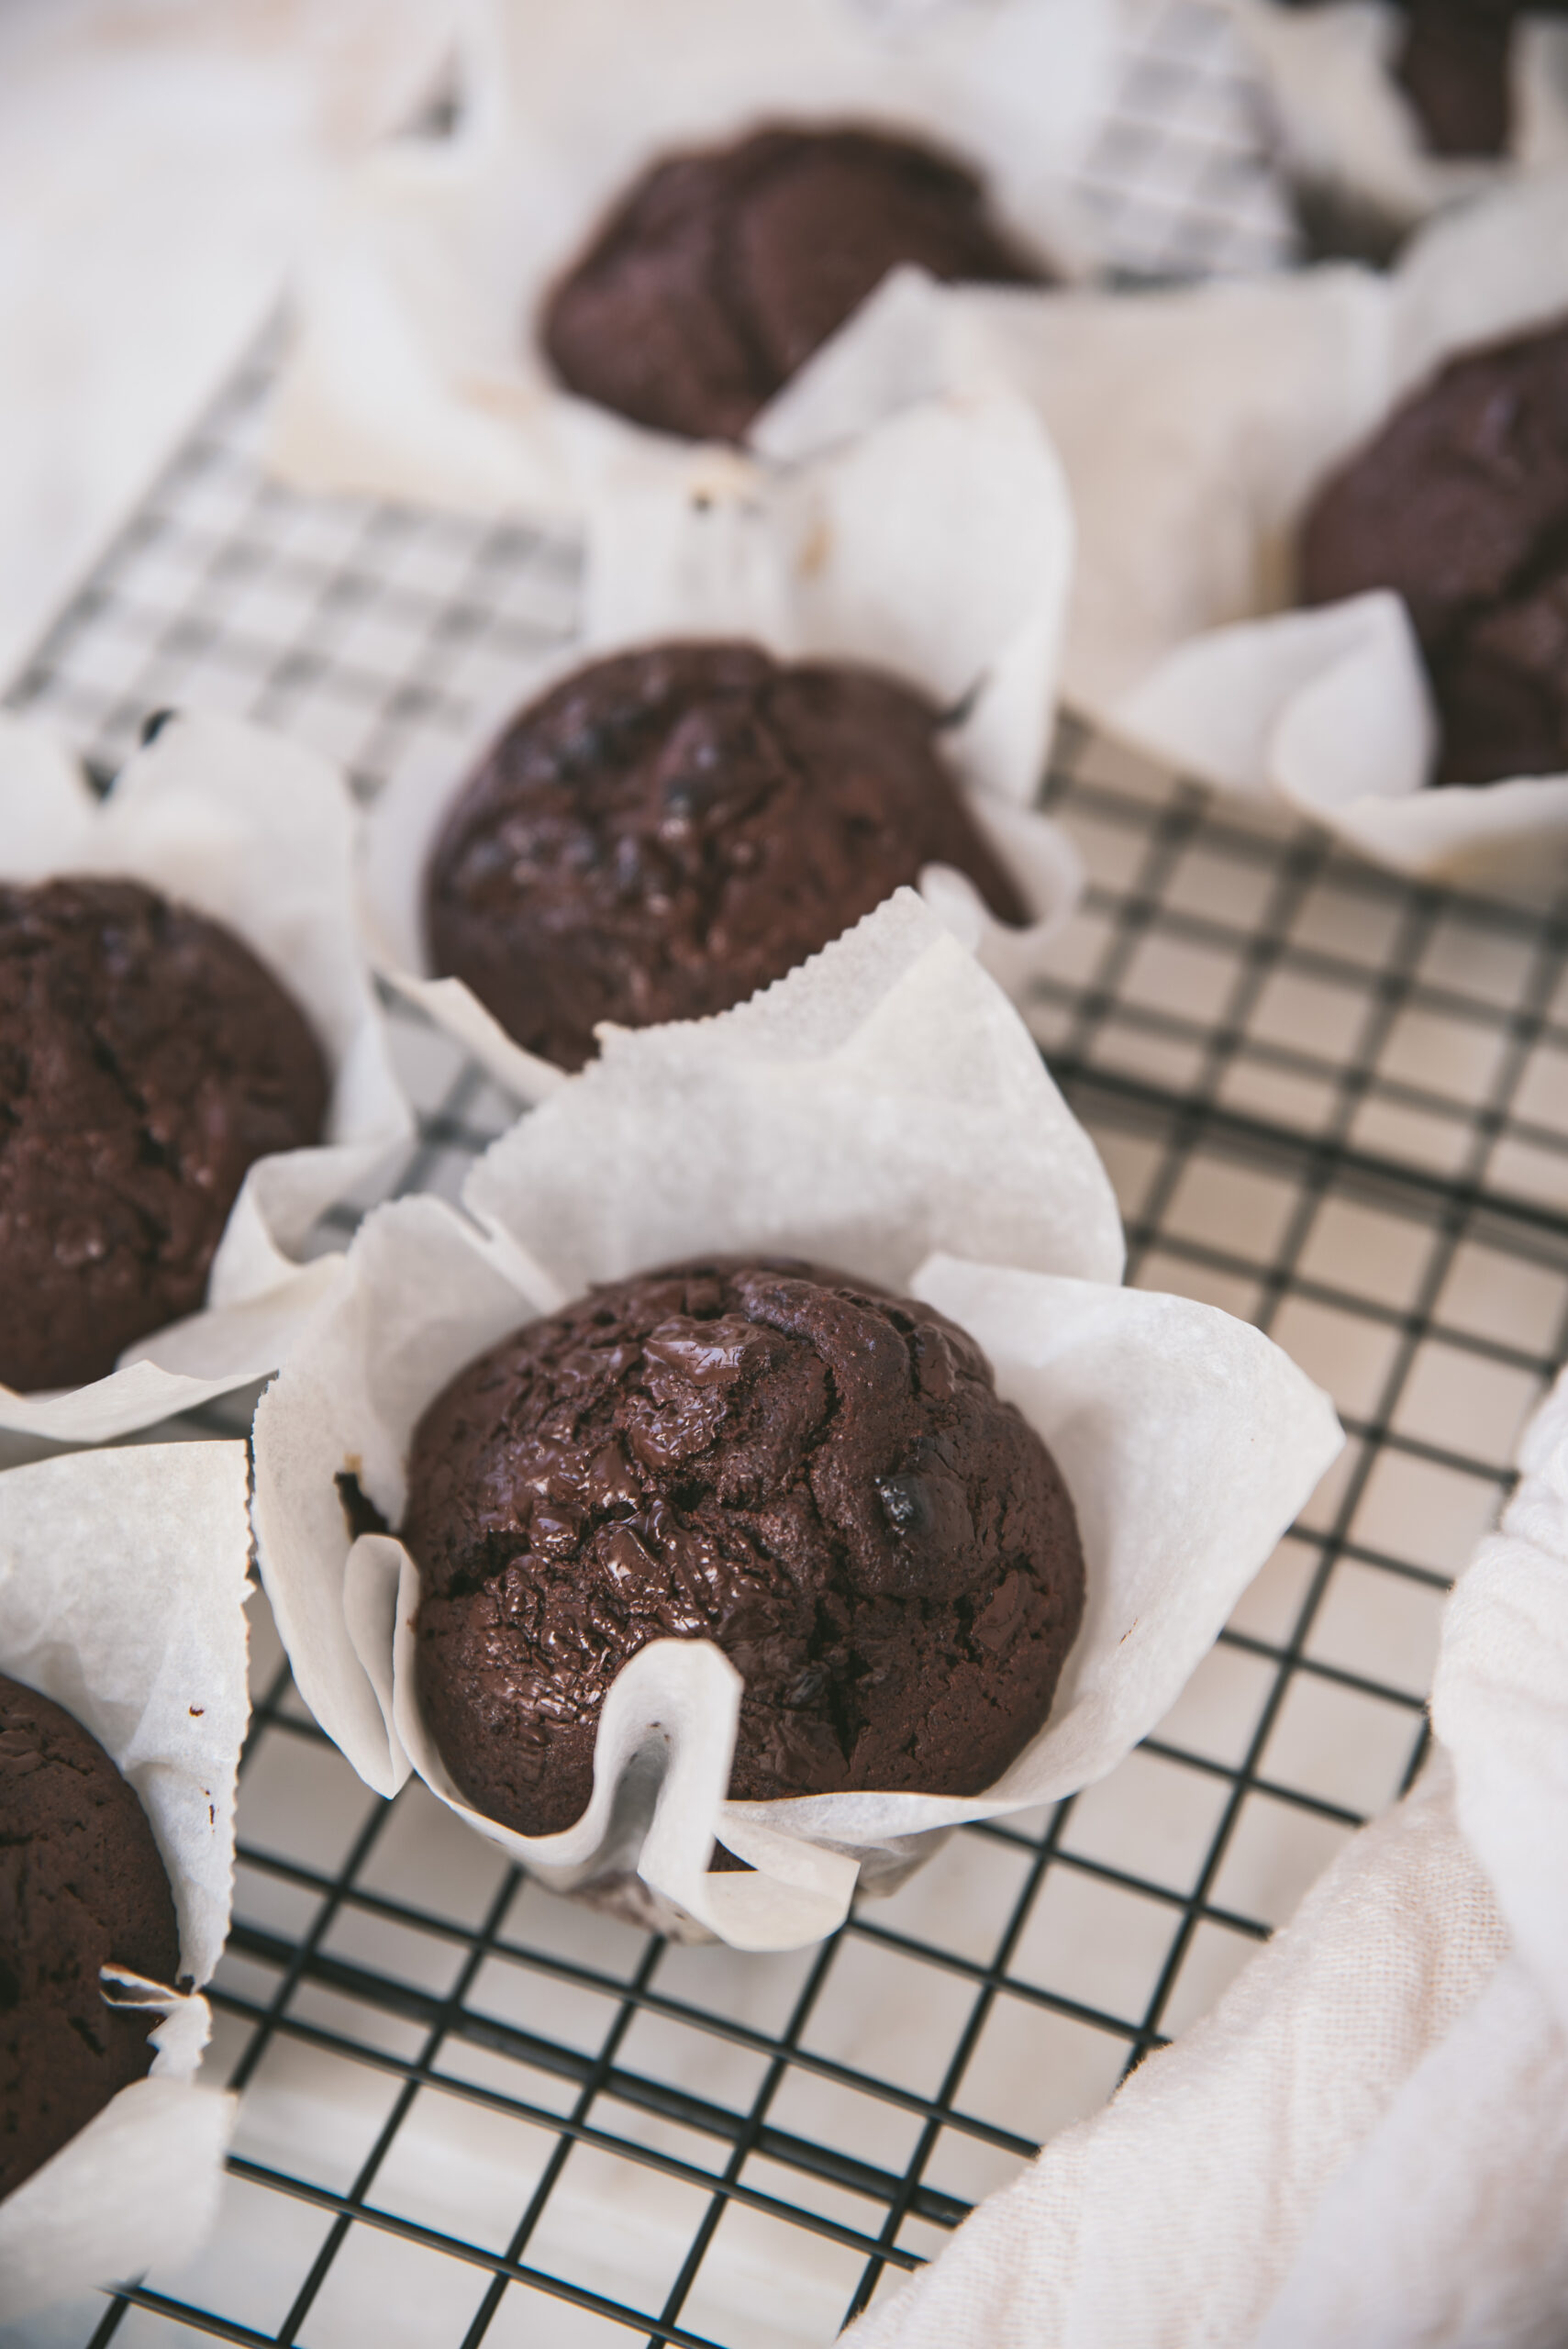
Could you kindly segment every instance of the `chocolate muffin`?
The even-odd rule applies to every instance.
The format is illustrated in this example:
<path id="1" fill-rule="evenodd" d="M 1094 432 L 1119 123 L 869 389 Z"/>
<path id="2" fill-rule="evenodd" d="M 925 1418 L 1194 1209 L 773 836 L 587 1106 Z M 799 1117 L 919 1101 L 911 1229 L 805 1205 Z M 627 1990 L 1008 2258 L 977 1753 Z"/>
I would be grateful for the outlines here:
<path id="1" fill-rule="evenodd" d="M 597 1021 L 635 1027 L 727 1009 L 808 958 L 935 861 L 963 870 L 999 918 L 1022 923 L 1029 910 L 972 819 L 936 745 L 940 714 L 911 688 L 865 669 L 817 663 L 785 668 L 746 643 L 669 643 L 602 661 L 565 680 L 515 719 L 454 805 L 426 874 L 426 934 L 434 970 L 462 978 L 517 1041 L 562 1067 L 576 1068 L 593 1055 Z"/>
<path id="2" fill-rule="evenodd" d="M 1406 600 L 1432 682 L 1443 729 L 1438 781 L 1475 784 L 1568 769 L 1568 319 L 1517 340 L 1462 354 L 1396 411 L 1374 440 L 1326 484 L 1306 518 L 1299 549 L 1302 600 L 1318 605 L 1378 587 L 1396 590 Z"/>
<path id="3" fill-rule="evenodd" d="M 1048 273 L 990 218 L 979 181 L 957 161 L 914 141 L 862 128 L 762 129 L 730 146 L 678 153 L 652 165 L 620 201 L 547 302 L 539 326 L 543 349 L 568 389 L 653 429 L 695 439 L 740 440 L 753 417 L 896 265 L 915 263 L 940 280 L 1029 284 L 1048 282 Z"/>
<path id="4" fill-rule="evenodd" d="M 0 885 L 0 1381 L 22 1391 L 78 1384 L 106 1375 L 131 1341 L 202 1305 L 212 1257 L 246 1171 L 257 1158 L 318 1140 L 328 1093 L 324 1057 L 301 1012 L 245 945 L 224 928 L 128 880 L 76 877 L 24 886 Z"/>
<path id="5" fill-rule="evenodd" d="M 126 2086 L 148 2074 L 155 2054 L 148 2039 L 156 2016 L 112 2009 L 101 1996 L 99 1970 L 111 1963 L 162 1984 L 174 1985 L 180 1969 L 173 1899 L 149 1822 L 135 1793 L 89 1732 L 57 1704 L 0 1675 L 0 2199 L 45 2163 Z"/>
<path id="6" fill-rule="evenodd" d="M 510 1336 L 466 1368 L 426 1412 L 413 1441 L 404 1537 L 423 1575 L 417 1645 L 418 1694 L 436 1745 L 465 1798 L 481 1812 L 530 1836 L 566 1830 L 588 1803 L 596 1722 L 606 1693 L 627 1658 L 660 1637 L 717 1641 L 746 1681 L 729 1793 L 745 1800 L 859 1788 L 972 1796 L 993 1784 L 1043 1722 L 1083 1612 L 1084 1566 L 1073 1504 L 1049 1451 L 1016 1409 L 997 1397 L 990 1367 L 972 1340 L 933 1308 L 793 1259 L 709 1259 L 610 1284 Z"/>

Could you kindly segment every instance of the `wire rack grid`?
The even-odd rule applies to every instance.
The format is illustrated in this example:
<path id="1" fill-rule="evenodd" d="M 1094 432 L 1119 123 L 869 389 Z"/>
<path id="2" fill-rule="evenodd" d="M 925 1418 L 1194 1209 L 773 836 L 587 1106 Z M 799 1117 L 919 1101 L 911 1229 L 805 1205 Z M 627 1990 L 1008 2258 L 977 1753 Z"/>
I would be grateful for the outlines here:
<path id="1" fill-rule="evenodd" d="M 251 1611 L 256 1716 L 243 1764 L 235 1932 L 216 1987 L 211 2076 L 241 2090 L 239 2123 L 217 2235 L 197 2262 L 0 2332 L 3 2349 L 143 2349 L 182 2342 L 583 2349 L 637 2342 L 806 2349 L 940 2248 L 969 2207 L 1207 2008 L 1363 1820 L 1407 1785 L 1425 1751 L 1424 1706 L 1443 1593 L 1508 1488 L 1517 1432 L 1568 1347 L 1568 922 L 1397 884 L 1270 816 L 1177 785 L 1067 725 L 1045 791 L 1087 857 L 1093 885 L 1031 1011 L 1037 1035 L 1114 1174 L 1129 1235 L 1129 1279 L 1214 1301 L 1265 1328 L 1335 1394 L 1350 1438 L 1342 1458 L 1255 1582 L 1173 1714 L 1108 1780 L 1046 1813 L 961 1831 L 926 1869 L 819 1949 L 773 1959 L 671 1946 L 531 1887 L 414 1785 L 390 1805 L 368 1794 L 298 1702 L 259 1594 Z M 39 648 L 9 698 L 61 728 L 107 777 L 155 708 L 178 702 L 254 716 L 336 755 L 367 798 L 416 759 L 461 766 L 483 725 L 572 634 L 577 579 L 572 546 L 535 530 L 281 492 L 256 455 L 271 351 L 248 362 Z M 1218 201 L 1216 186 L 1262 184 L 1238 126 L 1247 94 L 1201 0 L 1153 0 L 1126 68 L 1130 107 L 1085 169 L 1120 195 L 1128 269 L 1216 265 L 1215 213 L 1250 238 L 1262 213 Z M 451 1195 L 513 1108 L 441 1039 L 394 1007 L 389 1015 L 421 1127 L 399 1186 Z M 1157 86 L 1169 172 L 1151 166 L 1146 97 Z M 339 1245 L 364 1202 L 344 1201 L 321 1237 Z M 1207 175 L 1191 159 L 1218 119 Z"/>

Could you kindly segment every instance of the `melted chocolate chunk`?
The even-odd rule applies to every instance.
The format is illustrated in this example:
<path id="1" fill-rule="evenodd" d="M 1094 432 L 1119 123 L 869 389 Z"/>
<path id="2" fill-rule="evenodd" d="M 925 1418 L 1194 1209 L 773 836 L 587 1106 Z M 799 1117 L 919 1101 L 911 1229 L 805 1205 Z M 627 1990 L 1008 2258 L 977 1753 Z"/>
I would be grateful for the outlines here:
<path id="1" fill-rule="evenodd" d="M 702 642 L 666 644 L 602 661 L 565 680 L 515 720 L 457 802 L 437 843 L 427 875 L 426 920 L 433 968 L 463 979 L 512 1036 L 539 1055 L 572 1069 L 591 1058 L 597 1021 L 633 1027 L 722 1011 L 807 959 L 935 861 L 966 872 L 999 918 L 1024 922 L 1028 908 L 976 827 L 935 746 L 940 715 L 910 688 L 868 670 L 822 665 L 783 667 L 749 644 Z"/>
<path id="2" fill-rule="evenodd" d="M 997 1399 L 989 1366 L 971 1339 L 932 1308 L 802 1263 L 699 1261 L 608 1286 L 517 1332 L 467 1367 L 426 1412 L 413 1441 L 405 1538 L 422 1572 L 417 1682 L 427 1721 L 456 1784 L 480 1811 L 531 1836 L 567 1829 L 587 1804 L 599 1708 L 623 1663 L 657 1638 L 716 1640 L 746 1681 L 730 1791 L 746 1800 L 858 1787 L 972 1795 L 993 1784 L 1043 1722 L 1084 1608 L 1084 1565 L 1072 1502 L 1047 1449 L 1014 1408 Z"/>
<path id="3" fill-rule="evenodd" d="M 1376 438 L 1324 486 L 1306 520 L 1301 540 L 1302 600 L 1318 605 L 1378 587 L 1398 591 L 1408 607 L 1432 682 L 1443 727 L 1439 781 L 1473 784 L 1568 769 L 1568 320 L 1525 337 L 1459 356 L 1394 413 Z"/>
<path id="4" fill-rule="evenodd" d="M 32 886 L 0 885 L 0 1382 L 23 1390 L 73 1385 L 106 1375 L 125 1346 L 203 1304 L 211 1261 L 246 1171 L 257 1158 L 318 1140 L 328 1091 L 324 1058 L 299 1009 L 246 947 L 226 929 L 128 880 L 65 877 Z"/>
<path id="5" fill-rule="evenodd" d="M 171 1891 L 149 1823 L 135 1793 L 86 1730 L 50 1699 L 0 1675 L 0 2199 L 38 2169 L 126 2086 L 148 2074 L 155 2053 L 148 2042 L 156 2016 L 112 2009 L 101 1996 L 99 1971 L 107 1963 L 172 1986 L 180 1971 L 177 1930 Z"/>
<path id="6" fill-rule="evenodd" d="M 939 280 L 1021 284 L 1047 283 L 1047 272 L 1014 244 L 988 216 L 979 181 L 958 162 L 915 142 L 857 128 L 817 130 L 782 127 L 759 131 L 728 148 L 681 153 L 656 163 L 632 186 L 549 300 L 540 324 L 544 351 L 566 387 L 654 429 L 695 439 L 741 440 L 753 416 L 898 264 L 916 263 Z"/>

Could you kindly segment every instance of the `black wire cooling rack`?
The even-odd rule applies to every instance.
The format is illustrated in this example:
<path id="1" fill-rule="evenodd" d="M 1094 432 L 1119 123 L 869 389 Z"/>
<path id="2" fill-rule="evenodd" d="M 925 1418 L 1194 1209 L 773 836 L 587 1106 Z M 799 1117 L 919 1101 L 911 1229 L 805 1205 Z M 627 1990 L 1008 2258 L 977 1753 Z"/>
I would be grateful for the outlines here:
<path id="1" fill-rule="evenodd" d="M 1173 1713 L 1108 1780 L 1048 1812 L 961 1831 L 925 1870 L 818 1949 L 771 1959 L 669 1945 L 531 1887 L 413 1785 L 390 1805 L 366 1792 L 296 1699 L 259 1594 L 252 1606 L 256 1715 L 243 1765 L 235 1932 L 216 1987 L 211 2076 L 242 2091 L 220 2228 L 196 2263 L 0 2332 L 5 2349 L 189 2342 L 463 2349 L 654 2343 L 810 2349 L 940 2246 L 971 2205 L 1208 2006 L 1355 1829 L 1418 1767 L 1441 1596 L 1506 1494 L 1518 1431 L 1568 1347 L 1568 923 L 1396 883 L 1269 815 L 1176 785 L 1068 726 L 1045 793 L 1087 856 L 1093 886 L 1033 1008 L 1036 1032 L 1118 1182 L 1134 1282 L 1202 1297 L 1259 1323 L 1334 1392 L 1350 1438 L 1344 1456 L 1256 1581 Z M 112 774 L 153 709 L 174 703 L 246 713 L 331 751 L 367 797 L 412 759 L 462 762 L 479 727 L 571 633 L 577 577 L 572 547 L 531 529 L 289 495 L 264 481 L 255 453 L 271 356 L 246 365 L 38 650 L 9 700 L 56 725 Z M 1260 150 L 1254 99 L 1207 0 L 1151 0 L 1134 21 L 1120 106 L 1084 174 L 1129 274 L 1280 261 L 1291 232 Z M 449 1194 L 512 1108 L 447 1042 L 394 1008 L 395 1040 L 421 1120 L 401 1186 Z"/>

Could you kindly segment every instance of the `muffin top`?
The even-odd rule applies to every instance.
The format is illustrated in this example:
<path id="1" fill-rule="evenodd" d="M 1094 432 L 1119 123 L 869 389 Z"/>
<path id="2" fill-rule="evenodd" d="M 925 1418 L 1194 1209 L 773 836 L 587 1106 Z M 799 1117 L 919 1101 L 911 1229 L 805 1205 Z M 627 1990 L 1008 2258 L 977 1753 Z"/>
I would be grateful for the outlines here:
<path id="1" fill-rule="evenodd" d="M 328 1098 L 326 1063 L 302 1013 L 246 946 L 222 926 L 129 880 L 68 876 L 31 886 L 0 885 L 0 1383 L 24 1391 L 81 1383 L 107 1374 L 125 1346 L 203 1304 L 211 1260 L 246 1171 L 258 1157 L 317 1141 Z"/>
<path id="2" fill-rule="evenodd" d="M 1409 610 L 1435 689 L 1443 731 L 1440 781 L 1477 783 L 1568 768 L 1568 319 L 1525 336 L 1461 355 L 1397 408 L 1373 440 L 1324 485 L 1306 519 L 1300 547 L 1302 600 L 1317 605 L 1379 587 L 1398 591 Z"/>
<path id="3" fill-rule="evenodd" d="M 806 960 L 935 861 L 965 871 L 999 918 L 1022 922 L 1028 908 L 973 819 L 936 744 L 940 714 L 911 688 L 867 669 L 816 663 L 787 668 L 748 643 L 668 643 L 603 660 L 565 680 L 514 720 L 453 806 L 426 874 L 426 934 L 434 970 L 463 979 L 517 1042 L 568 1069 L 590 1058 L 598 1020 L 633 1027 L 722 1011 Z"/>
<path id="4" fill-rule="evenodd" d="M 180 1971 L 173 1899 L 151 1831 L 137 1796 L 88 1731 L 59 1705 L 0 1675 L 0 2198 L 4 2198 L 50 2157 L 124 2087 L 148 2074 L 155 2053 L 148 2040 L 155 2017 L 111 2009 L 101 1996 L 99 1969 L 108 1963 L 171 1986 Z"/>
<path id="5" fill-rule="evenodd" d="M 467 1367 L 425 1413 L 412 1444 L 404 1538 L 422 1574 L 417 1683 L 427 1722 L 453 1779 L 475 1809 L 527 1835 L 562 1831 L 587 1805 L 598 1710 L 627 1658 L 656 1638 L 713 1640 L 745 1679 L 730 1794 L 747 1799 L 861 1788 L 970 1795 L 990 1787 L 1042 1724 L 1083 1612 L 1084 1566 L 1073 1504 L 1048 1449 L 1014 1407 L 997 1397 L 990 1367 L 972 1340 L 933 1308 L 795 1260 L 711 1258 L 613 1283 L 516 1332 Z"/>
<path id="6" fill-rule="evenodd" d="M 783 126 L 761 129 L 728 147 L 679 153 L 655 163 L 632 185 L 548 300 L 541 323 L 543 348 L 567 388 L 651 428 L 694 439 L 740 440 L 754 415 L 898 264 L 915 263 L 938 279 L 1038 284 L 1047 273 L 990 218 L 979 181 L 958 161 L 913 140 L 852 126 L 821 130 Z"/>

